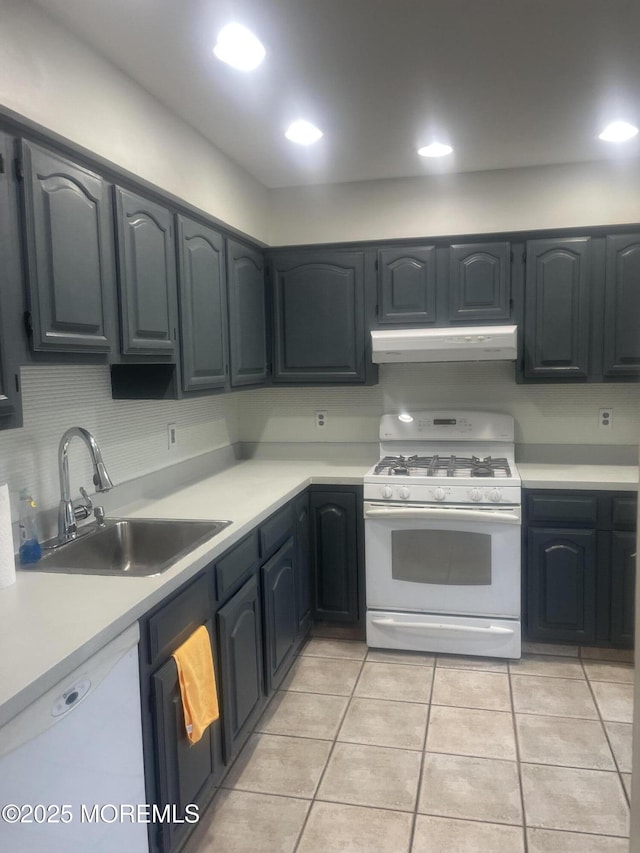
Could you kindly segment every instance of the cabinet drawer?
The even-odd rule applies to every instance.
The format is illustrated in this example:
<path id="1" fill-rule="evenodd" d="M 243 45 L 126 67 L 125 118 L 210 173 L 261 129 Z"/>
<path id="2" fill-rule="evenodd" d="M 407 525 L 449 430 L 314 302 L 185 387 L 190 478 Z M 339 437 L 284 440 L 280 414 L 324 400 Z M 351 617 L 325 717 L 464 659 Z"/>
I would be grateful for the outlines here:
<path id="1" fill-rule="evenodd" d="M 259 562 L 260 556 L 257 531 L 254 531 L 242 540 L 216 563 L 215 569 L 218 600 L 225 598 L 237 587 L 246 574 Z"/>
<path id="2" fill-rule="evenodd" d="M 202 575 L 183 591 L 174 597 L 148 620 L 149 652 L 149 664 L 153 664 L 167 658 L 198 627 L 212 617 L 208 591 L 207 575 Z"/>
<path id="3" fill-rule="evenodd" d="M 589 495 L 585 494 L 581 495 L 569 493 L 558 492 L 549 494 L 528 494 L 527 515 L 529 524 L 543 524 L 553 526 L 559 525 L 563 526 L 570 525 L 590 527 L 596 527 L 598 519 L 598 494 Z"/>
<path id="4" fill-rule="evenodd" d="M 291 505 L 289 504 L 275 514 L 266 522 L 260 527 L 260 553 L 262 560 L 266 559 L 279 548 L 283 542 L 293 534 L 293 519 Z"/>
<path id="5" fill-rule="evenodd" d="M 635 496 L 627 497 L 614 497 L 612 500 L 612 525 L 613 529 L 635 530 L 637 523 L 637 500 Z"/>

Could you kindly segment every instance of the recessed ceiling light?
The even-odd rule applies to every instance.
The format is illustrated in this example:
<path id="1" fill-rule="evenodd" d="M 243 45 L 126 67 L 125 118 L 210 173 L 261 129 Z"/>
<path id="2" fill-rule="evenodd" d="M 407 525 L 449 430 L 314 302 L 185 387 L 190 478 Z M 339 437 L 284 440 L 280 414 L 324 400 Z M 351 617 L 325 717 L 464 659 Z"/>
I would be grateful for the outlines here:
<path id="1" fill-rule="evenodd" d="M 638 128 L 624 121 L 617 121 L 608 125 L 599 135 L 599 139 L 611 142 L 623 142 L 633 137 L 638 134 Z"/>
<path id="2" fill-rule="evenodd" d="M 319 140 L 324 135 L 316 126 L 305 120 L 300 119 L 293 122 L 288 128 L 285 133 L 286 138 L 301 145 L 310 145 Z"/>
<path id="3" fill-rule="evenodd" d="M 265 48 L 253 33 L 241 24 L 232 23 L 225 26 L 219 33 L 217 42 L 213 49 L 214 55 L 222 61 L 240 70 L 247 71 L 255 69 L 262 61 L 265 55 Z"/>
<path id="4" fill-rule="evenodd" d="M 431 144 L 421 148 L 417 152 L 420 156 L 427 157 L 440 157 L 448 155 L 453 152 L 453 148 L 447 144 L 436 142 L 431 143 Z"/>

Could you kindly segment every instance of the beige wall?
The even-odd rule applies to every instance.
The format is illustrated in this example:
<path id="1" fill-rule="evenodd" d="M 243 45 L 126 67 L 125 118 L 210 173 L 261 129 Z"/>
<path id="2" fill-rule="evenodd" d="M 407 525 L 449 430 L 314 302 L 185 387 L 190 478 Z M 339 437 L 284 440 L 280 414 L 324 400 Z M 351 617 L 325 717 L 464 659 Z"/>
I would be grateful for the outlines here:
<path id="1" fill-rule="evenodd" d="M 25 0 L 0 0 L 0 103 L 125 168 L 257 239 L 267 242 L 268 194 L 265 187 L 241 169 L 197 132 L 174 115 L 141 87 Z"/>
<path id="2" fill-rule="evenodd" d="M 462 174 L 270 190 L 272 210 L 267 241 L 273 245 L 400 238 L 537 229 L 620 224 L 640 222 L 640 158 L 627 161 L 607 162 L 493 171 Z"/>

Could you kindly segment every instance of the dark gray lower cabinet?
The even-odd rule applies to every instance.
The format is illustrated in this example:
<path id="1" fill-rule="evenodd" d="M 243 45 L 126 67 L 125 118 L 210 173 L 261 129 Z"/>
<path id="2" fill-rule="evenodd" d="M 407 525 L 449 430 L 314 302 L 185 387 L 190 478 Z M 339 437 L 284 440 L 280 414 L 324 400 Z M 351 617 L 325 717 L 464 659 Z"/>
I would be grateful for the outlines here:
<path id="1" fill-rule="evenodd" d="M 186 806 L 193 803 L 203 806 L 207 803 L 223 771 L 220 723 L 215 723 L 209 726 L 198 743 L 192 745 L 186 736 L 182 703 L 175 661 L 171 658 L 151 676 L 151 690 L 156 749 L 156 775 L 158 802 L 159 807 L 175 806 L 178 820 L 184 820 Z M 157 847 L 163 853 L 175 850 L 195 824 L 169 821 L 157 824 Z M 212 625 L 210 621 L 205 626 L 212 637 Z"/>
<path id="2" fill-rule="evenodd" d="M 635 619 L 635 589 L 636 557 L 637 545 L 635 532 L 613 531 L 611 535 L 611 640 L 615 645 L 633 646 Z"/>
<path id="3" fill-rule="evenodd" d="M 313 618 L 321 620 L 343 622 L 357 622 L 359 615 L 359 568 L 358 517 L 363 512 L 356 491 L 311 491 L 310 503 L 312 542 Z"/>
<path id="4" fill-rule="evenodd" d="M 636 498 L 634 494 L 593 491 L 525 490 L 525 506 L 527 521 L 523 558 L 526 598 L 525 624 L 528 639 L 538 641 L 628 647 L 633 646 L 635 611 Z"/>
<path id="5" fill-rule="evenodd" d="M 292 657 L 298 632 L 295 573 L 295 554 L 294 541 L 291 537 L 261 569 L 264 617 L 265 661 L 265 673 L 267 694 L 278 687 L 286 672 Z"/>
<path id="6" fill-rule="evenodd" d="M 295 521 L 295 562 L 298 630 L 300 637 L 308 632 L 311 622 L 312 594 L 311 563 L 311 523 L 309 505 L 309 495 L 305 493 L 295 499 L 294 505 Z"/>
<path id="7" fill-rule="evenodd" d="M 263 675 L 262 662 L 263 654 L 259 586 L 255 575 L 217 612 L 224 740 L 224 757 L 228 764 L 238 751 L 262 707 L 263 699 Z"/>
<path id="8" fill-rule="evenodd" d="M 528 536 L 528 634 L 531 639 L 566 641 L 578 643 L 594 643 L 596 632 L 596 530 L 549 529 L 543 528 L 530 530 Z"/>

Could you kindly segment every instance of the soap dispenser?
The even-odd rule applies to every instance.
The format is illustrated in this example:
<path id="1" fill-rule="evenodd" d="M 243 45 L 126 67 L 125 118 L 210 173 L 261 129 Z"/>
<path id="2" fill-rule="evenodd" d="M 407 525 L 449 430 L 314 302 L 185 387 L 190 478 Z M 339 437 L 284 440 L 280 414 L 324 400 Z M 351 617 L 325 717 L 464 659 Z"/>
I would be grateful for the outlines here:
<path id="1" fill-rule="evenodd" d="M 31 564 L 37 562 L 41 556 L 41 548 L 38 538 L 36 507 L 36 503 L 26 489 L 22 489 L 20 495 L 19 522 L 19 530 L 20 538 L 19 555 L 20 563 L 23 565 Z"/>

